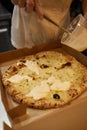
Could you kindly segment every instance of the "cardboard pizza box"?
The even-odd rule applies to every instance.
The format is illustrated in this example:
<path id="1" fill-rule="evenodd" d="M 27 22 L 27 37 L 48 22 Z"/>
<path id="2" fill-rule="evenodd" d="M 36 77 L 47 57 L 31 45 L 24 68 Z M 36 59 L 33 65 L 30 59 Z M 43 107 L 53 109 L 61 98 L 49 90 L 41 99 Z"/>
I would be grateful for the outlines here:
<path id="1" fill-rule="evenodd" d="M 49 44 L 49 43 L 41 45 L 34 47 L 31 49 L 26 48 L 22 49 L 14 50 L 3 53 L 0 54 L 0 84 L 2 101 L 4 105 L 9 119 L 12 125 L 12 129 L 17 130 L 21 129 L 22 130 L 49 130 L 57 130 L 55 129 L 64 130 L 78 130 L 76 129 L 82 130 L 86 130 L 87 128 L 87 92 L 85 92 L 79 97 L 75 100 L 68 104 L 60 108 L 43 110 L 39 110 L 30 108 L 27 108 L 26 105 L 20 105 L 13 101 L 11 98 L 6 92 L 2 84 L 1 77 L 1 76 L 10 65 L 16 61 L 16 60 L 28 55 L 34 54 L 41 51 L 48 50 L 52 50 L 56 49 L 56 50 L 64 52 L 69 54 L 73 56 L 83 64 L 86 66 L 87 66 L 87 57 L 85 56 L 81 53 L 67 46 L 62 44 L 58 41 L 56 41 L 54 42 Z"/>

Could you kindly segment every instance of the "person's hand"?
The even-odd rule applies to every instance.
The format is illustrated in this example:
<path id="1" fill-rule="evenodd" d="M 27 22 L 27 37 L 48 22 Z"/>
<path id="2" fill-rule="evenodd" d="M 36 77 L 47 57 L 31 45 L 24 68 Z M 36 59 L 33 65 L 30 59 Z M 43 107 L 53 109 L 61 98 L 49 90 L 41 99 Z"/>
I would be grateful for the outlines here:
<path id="1" fill-rule="evenodd" d="M 33 10 L 36 11 L 37 14 L 40 19 L 44 18 L 43 17 L 43 12 L 41 6 L 39 2 L 39 0 L 11 0 L 13 4 L 17 5 L 21 8 L 25 8 L 25 10 L 27 13 L 31 13 Z"/>
<path id="2" fill-rule="evenodd" d="M 25 8 L 27 12 L 32 12 L 33 10 L 36 11 L 37 14 L 40 19 L 44 18 L 43 17 L 43 12 L 41 6 L 39 2 L 39 0 L 26 0 L 26 8 Z"/>

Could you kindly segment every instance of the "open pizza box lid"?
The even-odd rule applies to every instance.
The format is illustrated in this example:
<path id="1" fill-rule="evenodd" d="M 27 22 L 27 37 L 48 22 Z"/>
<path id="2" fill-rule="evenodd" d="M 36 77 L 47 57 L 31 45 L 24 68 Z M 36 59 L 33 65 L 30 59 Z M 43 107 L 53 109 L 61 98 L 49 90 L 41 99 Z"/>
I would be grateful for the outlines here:
<path id="1" fill-rule="evenodd" d="M 12 128 L 9 128 L 8 125 L 4 124 L 4 130 L 20 130 L 18 129 L 25 130 L 49 130 L 54 130 L 58 129 L 61 130 L 65 129 L 69 130 L 73 130 L 81 129 L 79 130 L 87 129 L 87 92 L 85 92 L 79 97 L 75 100 L 63 107 L 55 109 L 41 110 L 34 109 L 30 108 L 27 108 L 26 105 L 20 105 L 14 102 L 11 98 L 6 92 L 2 84 L 2 82 L 0 79 L 0 84 L 2 101 L 5 107 L 7 114 L 12 126 Z M 46 50 L 50 50 L 57 49 L 66 52 L 64 53 L 68 53 L 73 56 L 83 64 L 86 66 L 87 66 L 87 57 L 85 56 L 81 53 L 65 45 L 61 44 L 58 43 L 60 43 L 59 41 L 55 41 L 55 42 L 48 44 L 40 45 L 35 47 L 31 49 L 26 48 L 10 51 L 3 53 L 0 54 L 0 78 L 1 80 L 1 76 L 7 68 L 10 65 L 15 62 L 15 60 L 19 59 L 22 57 L 42 51 Z"/>

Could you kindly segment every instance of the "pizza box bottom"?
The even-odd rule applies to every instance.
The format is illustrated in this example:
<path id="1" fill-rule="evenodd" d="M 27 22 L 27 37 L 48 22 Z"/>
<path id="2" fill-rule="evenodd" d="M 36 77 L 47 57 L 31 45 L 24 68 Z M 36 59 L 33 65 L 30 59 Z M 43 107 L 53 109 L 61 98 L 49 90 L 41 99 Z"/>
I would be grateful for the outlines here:
<path id="1" fill-rule="evenodd" d="M 43 110 L 39 110 L 30 108 L 28 108 L 24 105 L 20 105 L 14 102 L 11 98 L 6 92 L 2 84 L 1 80 L 0 80 L 0 84 L 2 101 L 4 105 L 9 119 L 12 125 L 12 129 L 19 130 L 19 129 L 23 130 L 27 129 L 25 130 L 57 130 L 55 129 L 63 130 L 67 129 L 68 130 L 78 130 L 76 129 L 84 130 L 82 129 L 86 130 L 87 128 L 87 92 L 85 92 L 79 97 L 70 103 L 60 108 Z M 41 51 L 47 50 L 51 50 L 55 49 L 62 52 L 67 53 L 73 56 L 83 64 L 86 66 L 87 66 L 87 57 L 82 54 L 79 52 L 67 46 L 62 44 L 62 45 L 55 41 L 55 42 L 48 44 L 40 45 L 35 47 L 31 49 L 26 48 L 10 51 L 3 53 L 0 54 L 0 79 L 1 79 L 1 76 L 7 68 L 10 65 L 16 61 L 14 60 L 16 60 L 24 56 L 31 55 L 29 54 L 34 54 Z"/>

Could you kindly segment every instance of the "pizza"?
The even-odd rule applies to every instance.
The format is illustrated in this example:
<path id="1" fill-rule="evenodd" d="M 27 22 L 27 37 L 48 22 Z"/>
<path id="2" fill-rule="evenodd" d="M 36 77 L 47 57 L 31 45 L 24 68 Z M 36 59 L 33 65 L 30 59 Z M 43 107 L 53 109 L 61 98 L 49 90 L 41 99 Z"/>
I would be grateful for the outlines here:
<path id="1" fill-rule="evenodd" d="M 65 54 L 59 51 L 53 50 L 51 51 L 46 51 L 38 52 L 37 54 L 26 56 L 18 60 L 9 67 L 2 76 L 2 81 L 5 88 L 7 92 L 12 98 L 15 102 L 26 104 L 28 107 L 33 108 L 41 109 L 56 108 L 61 107 L 66 104 L 70 103 L 73 99 L 75 99 L 83 93 L 87 88 L 87 67 L 82 64 L 74 58 L 74 57 L 67 54 Z"/>

